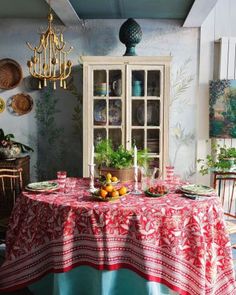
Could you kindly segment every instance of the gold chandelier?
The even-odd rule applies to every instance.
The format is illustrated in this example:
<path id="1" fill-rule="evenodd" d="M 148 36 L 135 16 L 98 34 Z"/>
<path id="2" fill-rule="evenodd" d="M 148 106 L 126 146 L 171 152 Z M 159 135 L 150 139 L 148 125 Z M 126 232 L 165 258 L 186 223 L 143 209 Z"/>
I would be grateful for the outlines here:
<path id="1" fill-rule="evenodd" d="M 60 87 L 66 89 L 66 80 L 69 76 L 71 72 L 72 65 L 71 61 L 67 59 L 67 55 L 72 51 L 73 47 L 70 47 L 67 51 L 65 48 L 66 44 L 63 38 L 63 34 L 61 33 L 57 35 L 54 28 L 52 26 L 53 16 L 51 12 L 49 12 L 48 19 L 48 26 L 46 31 L 41 33 L 39 45 L 34 47 L 29 43 L 27 42 L 28 47 L 33 51 L 33 55 L 27 63 L 29 70 L 30 74 L 35 78 L 39 79 L 39 90 L 43 86 L 47 86 L 47 81 L 53 81 L 53 89 L 56 89 L 56 81 L 59 80 L 60 82 Z"/>

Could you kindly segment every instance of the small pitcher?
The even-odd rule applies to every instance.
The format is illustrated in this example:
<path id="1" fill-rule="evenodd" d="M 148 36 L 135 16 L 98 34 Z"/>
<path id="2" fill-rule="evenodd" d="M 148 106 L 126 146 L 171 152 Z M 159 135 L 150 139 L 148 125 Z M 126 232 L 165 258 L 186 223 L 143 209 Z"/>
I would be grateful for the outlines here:
<path id="1" fill-rule="evenodd" d="M 115 96 L 121 96 L 122 92 L 122 83 L 121 79 L 117 79 L 119 80 L 115 80 L 112 84 L 112 89 L 114 93 Z"/>

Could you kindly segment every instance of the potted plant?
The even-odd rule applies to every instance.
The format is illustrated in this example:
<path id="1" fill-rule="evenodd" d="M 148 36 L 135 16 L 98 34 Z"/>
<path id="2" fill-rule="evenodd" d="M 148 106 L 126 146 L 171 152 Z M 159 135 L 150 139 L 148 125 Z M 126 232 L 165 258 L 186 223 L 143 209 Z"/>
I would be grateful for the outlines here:
<path id="1" fill-rule="evenodd" d="M 14 135 L 12 134 L 5 134 L 3 130 L 4 129 L 0 129 L 0 159 L 9 159 L 17 157 L 22 151 L 22 153 L 32 151 L 34 150 L 30 147 L 26 145 L 21 143 L 14 140 Z"/>
<path id="2" fill-rule="evenodd" d="M 115 176 L 122 181 L 128 181 L 134 179 L 133 161 L 133 150 L 127 150 L 121 145 L 116 149 L 113 148 L 111 140 L 102 140 L 95 146 L 95 158 L 100 174 L 106 176 L 108 172 Z M 148 165 L 148 155 L 146 150 L 139 150 L 137 158 L 138 160 L 138 165 Z"/>
<path id="3" fill-rule="evenodd" d="M 203 175 L 207 174 L 213 171 L 221 171 L 226 172 L 231 170 L 236 164 L 236 148 L 234 147 L 229 147 L 217 145 L 214 145 L 212 151 L 212 155 L 208 154 L 205 159 L 198 159 L 197 162 L 201 164 L 199 172 Z"/>

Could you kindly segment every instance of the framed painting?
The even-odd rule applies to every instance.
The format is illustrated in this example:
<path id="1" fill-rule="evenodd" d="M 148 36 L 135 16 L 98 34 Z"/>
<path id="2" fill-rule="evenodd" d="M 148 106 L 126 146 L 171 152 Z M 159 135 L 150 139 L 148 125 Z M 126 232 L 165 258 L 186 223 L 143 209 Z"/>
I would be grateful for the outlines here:
<path id="1" fill-rule="evenodd" d="M 209 134 L 211 138 L 236 138 L 236 80 L 229 80 L 225 79 L 223 80 L 218 80 L 210 81 L 210 89 L 209 87 L 210 92 L 209 111 L 210 127 Z"/>

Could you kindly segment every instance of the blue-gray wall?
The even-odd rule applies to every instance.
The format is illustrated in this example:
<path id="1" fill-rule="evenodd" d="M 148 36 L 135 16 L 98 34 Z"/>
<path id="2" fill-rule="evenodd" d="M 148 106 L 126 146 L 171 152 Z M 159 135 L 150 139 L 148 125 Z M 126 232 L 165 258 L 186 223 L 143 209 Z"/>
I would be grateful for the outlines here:
<path id="1" fill-rule="evenodd" d="M 28 114 L 21 116 L 14 116 L 6 110 L 0 114 L 0 127 L 7 133 L 14 133 L 17 140 L 32 146 L 36 150 L 31 155 L 31 166 L 32 180 L 38 180 L 54 178 L 57 169 L 66 169 L 70 175 L 82 175 L 82 70 L 78 59 L 82 55 L 110 55 L 119 56 L 123 55 L 125 48 L 120 42 L 118 36 L 120 27 L 124 20 L 93 20 L 85 21 L 85 27 L 70 28 L 65 31 L 64 37 L 67 42 L 74 47 L 71 57 L 74 65 L 72 77 L 69 82 L 69 86 L 67 91 L 59 89 L 54 91 L 49 88 L 42 90 L 31 90 L 27 83 L 28 69 L 25 64 L 32 54 L 24 43 L 28 41 L 33 44 L 37 44 L 39 28 L 46 25 L 46 21 L 20 20 L 0 20 L 1 29 L 0 34 L 0 58 L 12 58 L 19 62 L 23 69 L 25 79 L 17 88 L 6 91 L 1 91 L 0 96 L 6 101 L 15 94 L 23 92 L 30 94 L 34 101 L 33 110 Z M 199 33 L 198 29 L 182 28 L 179 21 L 138 20 L 143 32 L 143 39 L 136 49 L 138 56 L 149 56 L 172 55 L 173 59 L 171 71 L 170 127 L 170 162 L 176 166 L 176 174 L 180 174 L 186 178 L 194 177 L 196 152 L 195 142 L 196 130 L 196 88 L 199 60 L 198 53 Z"/>

